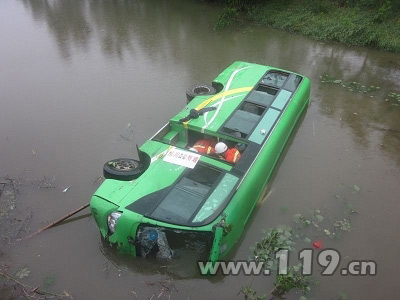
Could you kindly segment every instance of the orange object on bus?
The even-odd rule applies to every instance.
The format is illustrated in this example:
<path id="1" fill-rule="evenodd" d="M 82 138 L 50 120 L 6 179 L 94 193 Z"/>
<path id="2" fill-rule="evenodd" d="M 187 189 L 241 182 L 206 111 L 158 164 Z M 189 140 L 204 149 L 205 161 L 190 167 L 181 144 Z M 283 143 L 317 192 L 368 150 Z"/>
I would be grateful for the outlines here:
<path id="1" fill-rule="evenodd" d="M 207 154 L 214 155 L 215 153 L 215 148 L 216 142 L 212 140 L 204 139 L 198 141 L 193 145 L 192 149 L 193 147 L 198 153 L 203 154 Z"/>
<path id="2" fill-rule="evenodd" d="M 229 149 L 223 154 L 226 161 L 228 162 L 235 163 L 240 159 L 241 155 L 239 151 L 235 148 L 230 148 L 232 149 Z"/>

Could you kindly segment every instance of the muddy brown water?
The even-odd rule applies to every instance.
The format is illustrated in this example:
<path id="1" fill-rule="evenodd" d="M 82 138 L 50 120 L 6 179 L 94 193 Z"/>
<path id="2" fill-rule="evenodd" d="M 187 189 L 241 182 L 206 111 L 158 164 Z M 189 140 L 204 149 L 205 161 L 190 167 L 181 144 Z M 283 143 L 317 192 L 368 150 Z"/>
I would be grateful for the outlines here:
<path id="1" fill-rule="evenodd" d="M 314 277 L 320 282 L 311 295 L 316 299 L 337 299 L 339 292 L 345 292 L 350 299 L 399 299 L 398 287 L 400 204 L 400 108 L 397 101 L 387 96 L 390 92 L 400 93 L 400 55 L 370 49 L 319 42 L 285 32 L 244 24 L 219 33 L 212 31 L 219 10 L 201 1 L 54 1 L 2 0 L 0 5 L 0 177 L 19 177 L 21 184 L 15 208 L 21 221 L 32 212 L 32 217 L 18 235 L 24 236 L 86 203 L 99 185 L 93 181 L 102 173 L 103 162 L 118 157 L 134 156 L 135 143 L 140 145 L 185 105 L 185 89 L 195 83 L 207 83 L 236 59 L 270 65 L 305 74 L 313 82 L 311 103 L 291 138 L 268 186 L 237 246 L 227 259 L 248 259 L 252 245 L 261 238 L 261 230 L 281 224 L 293 225 L 292 216 L 298 213 L 306 215 L 319 208 L 326 218 L 328 213 L 334 219 L 343 218 L 341 200 L 352 204 L 359 213 L 351 216 L 352 229 L 336 241 L 320 235 L 325 246 L 340 250 L 343 266 L 352 259 L 377 261 L 377 276 L 320 276 L 322 268 L 314 264 Z M 30 239 L 19 242 L 1 240 L 0 268 L 11 274 L 26 266 L 31 273 L 20 281 L 33 286 L 41 285 L 54 292 L 68 291 L 76 299 L 132 299 L 165 298 L 170 294 L 171 299 L 243 299 L 243 295 L 237 295 L 241 286 L 250 284 L 261 293 L 271 291 L 274 277 L 258 276 L 234 276 L 200 277 L 193 266 L 193 257 L 183 256 L 169 263 L 120 256 L 101 242 L 100 234 L 87 209 L 70 221 Z M 381 88 L 367 93 L 353 92 L 339 84 L 322 83 L 320 77 L 329 74 L 334 78 Z M 37 188 L 47 182 L 56 188 Z M 300 294 L 291 293 L 288 299 L 298 299 Z"/>

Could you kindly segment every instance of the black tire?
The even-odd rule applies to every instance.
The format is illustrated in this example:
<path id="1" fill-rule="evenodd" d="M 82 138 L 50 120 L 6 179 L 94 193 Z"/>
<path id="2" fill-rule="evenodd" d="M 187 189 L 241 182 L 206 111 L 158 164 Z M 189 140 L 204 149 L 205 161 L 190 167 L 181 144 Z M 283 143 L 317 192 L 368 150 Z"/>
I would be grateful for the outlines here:
<path id="1" fill-rule="evenodd" d="M 129 181 L 138 178 L 146 170 L 141 162 L 134 159 L 124 158 L 118 158 L 120 159 L 115 159 L 108 162 L 104 164 L 103 171 L 104 178 L 109 179 L 114 179 L 124 181 Z"/>
<path id="2" fill-rule="evenodd" d="M 188 104 L 194 97 L 201 95 L 212 95 L 216 94 L 216 90 L 213 86 L 205 84 L 197 84 L 192 86 L 186 91 L 187 101 Z"/>

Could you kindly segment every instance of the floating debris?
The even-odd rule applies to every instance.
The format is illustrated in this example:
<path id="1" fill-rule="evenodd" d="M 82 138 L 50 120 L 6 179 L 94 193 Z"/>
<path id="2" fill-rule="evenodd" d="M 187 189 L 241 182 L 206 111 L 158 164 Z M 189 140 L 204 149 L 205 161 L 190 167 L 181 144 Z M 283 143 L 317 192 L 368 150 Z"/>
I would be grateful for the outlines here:
<path id="1" fill-rule="evenodd" d="M 18 191 L 19 181 L 16 179 L 10 178 L 6 177 L 8 178 L 4 178 L 0 179 L 0 220 L 1 222 L 1 217 L 6 216 L 15 208 L 16 203 L 16 199 Z"/>
<path id="2" fill-rule="evenodd" d="M 19 193 L 19 188 L 21 184 L 18 178 L 14 178 L 7 177 L 3 178 L 0 178 L 0 228 L 2 229 L 0 237 L 0 249 L 3 243 L 9 244 L 15 241 L 22 232 L 26 232 L 29 223 L 33 215 L 32 211 L 28 212 L 23 212 L 17 208 L 17 197 Z"/>
<path id="3" fill-rule="evenodd" d="M 65 188 L 62 192 L 65 193 L 68 191 L 71 186 L 69 186 Z"/>
<path id="4" fill-rule="evenodd" d="M 318 240 L 317 240 L 312 243 L 312 246 L 316 249 L 321 249 L 323 245 L 323 243 L 321 239 L 320 239 Z"/>

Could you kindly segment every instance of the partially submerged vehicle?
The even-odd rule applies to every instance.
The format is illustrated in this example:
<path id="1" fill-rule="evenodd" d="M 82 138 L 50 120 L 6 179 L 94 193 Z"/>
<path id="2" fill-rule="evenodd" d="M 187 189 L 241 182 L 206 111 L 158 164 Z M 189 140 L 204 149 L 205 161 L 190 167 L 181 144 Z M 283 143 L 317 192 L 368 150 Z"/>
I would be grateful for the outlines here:
<path id="1" fill-rule="evenodd" d="M 240 237 L 253 210 L 296 123 L 310 98 L 310 80 L 302 75 L 272 67 L 243 62 L 235 62 L 216 77 L 211 86 L 200 85 L 190 88 L 187 93 L 188 105 L 138 149 L 139 160 L 127 159 L 118 159 L 107 162 L 104 166 L 104 175 L 106 179 L 92 197 L 90 207 L 103 238 L 117 247 L 120 252 L 138 256 L 154 255 L 163 258 L 174 257 L 174 242 L 185 235 L 196 236 L 205 240 L 208 246 L 206 253 L 211 262 L 224 258 Z M 217 155 L 197 153 L 192 147 L 200 139 L 213 139 L 217 142 L 222 141 L 229 147 L 236 147 L 241 151 L 240 159 L 235 163 L 229 163 Z"/>

